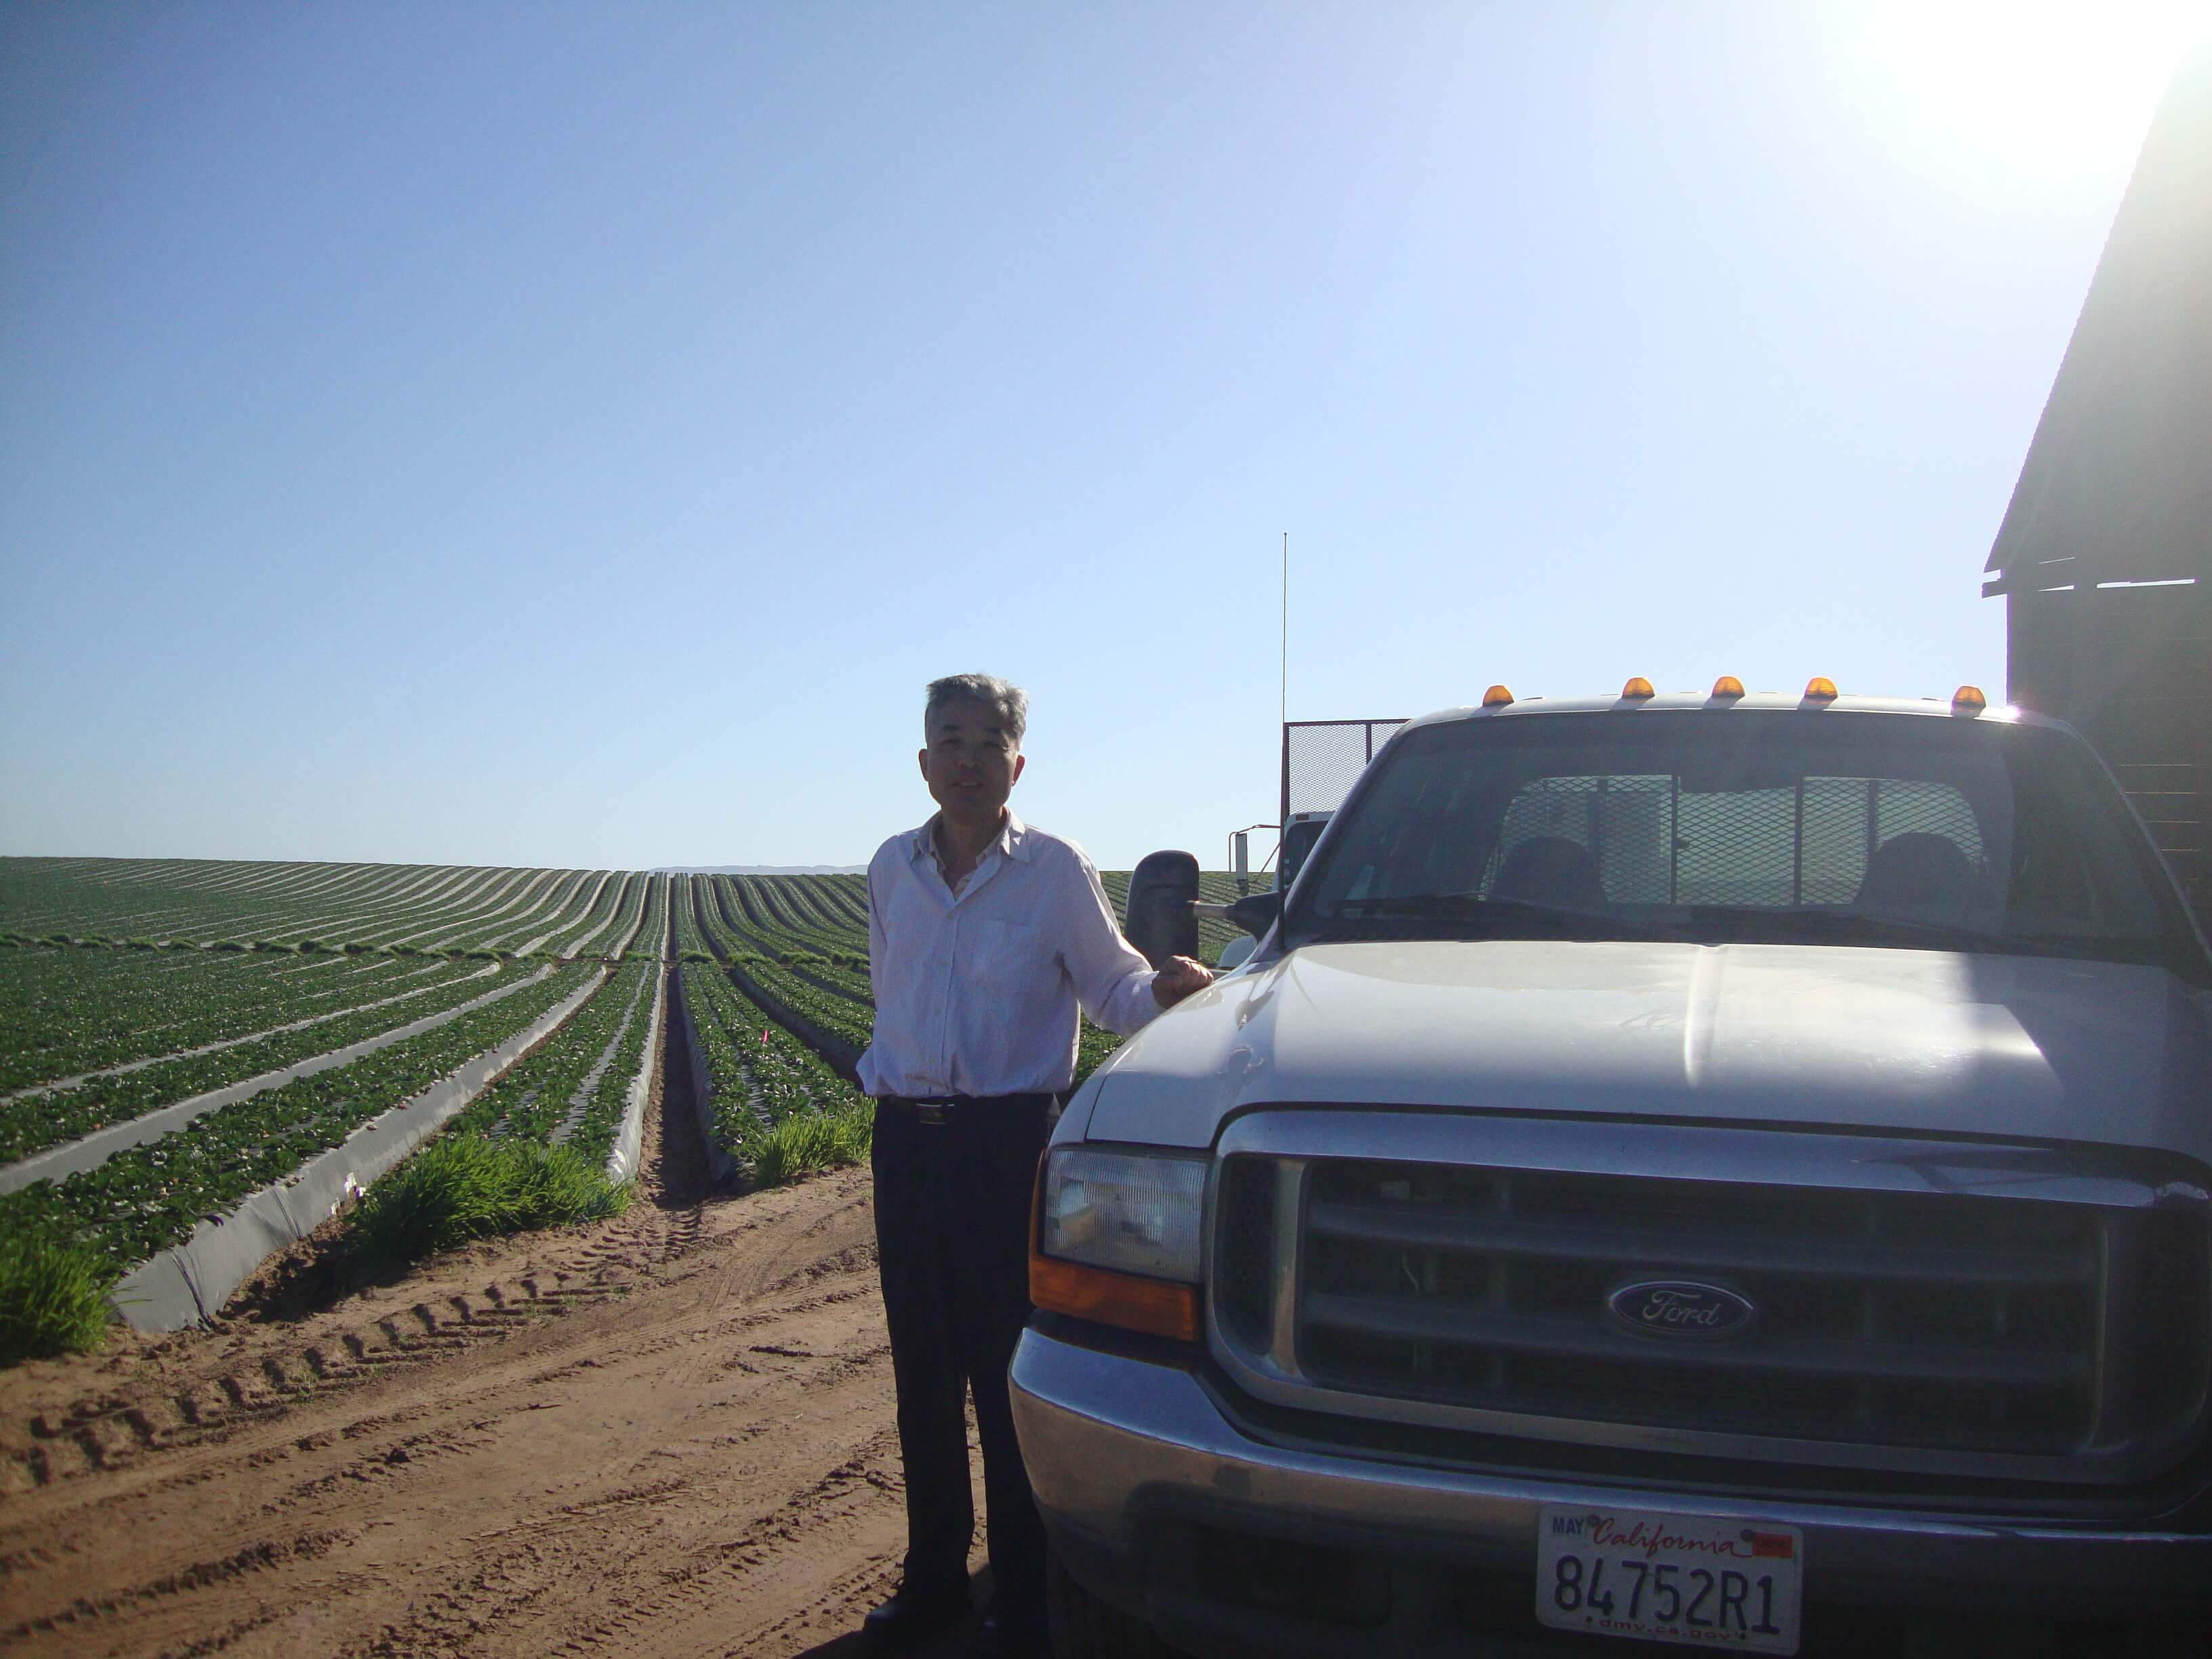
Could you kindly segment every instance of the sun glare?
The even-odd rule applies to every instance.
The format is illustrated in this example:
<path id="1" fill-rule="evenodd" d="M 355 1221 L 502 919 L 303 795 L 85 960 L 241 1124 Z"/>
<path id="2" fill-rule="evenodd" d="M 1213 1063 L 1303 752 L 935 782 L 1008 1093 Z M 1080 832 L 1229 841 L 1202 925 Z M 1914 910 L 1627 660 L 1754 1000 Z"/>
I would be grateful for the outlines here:
<path id="1" fill-rule="evenodd" d="M 2049 0 L 1919 0 L 1892 13 L 1900 81 L 1921 116 L 1948 129 L 1957 142 L 2027 146 L 2063 142 L 2071 134 L 2138 122 L 2145 125 L 2184 49 L 2207 21 L 2209 8 L 2199 0 L 2100 0 L 2100 3 L 2053 3 Z"/>

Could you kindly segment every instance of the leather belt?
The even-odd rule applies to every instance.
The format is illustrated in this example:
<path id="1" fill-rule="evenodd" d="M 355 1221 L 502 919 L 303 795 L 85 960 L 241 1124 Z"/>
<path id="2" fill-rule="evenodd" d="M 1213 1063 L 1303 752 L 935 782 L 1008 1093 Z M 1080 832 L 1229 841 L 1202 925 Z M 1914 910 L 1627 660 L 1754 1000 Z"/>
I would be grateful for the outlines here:
<path id="1" fill-rule="evenodd" d="M 878 1098 L 878 1107 L 890 1107 L 910 1115 L 915 1122 L 923 1127 L 946 1127 L 957 1114 L 992 1108 L 1006 1102 L 1041 1101 L 1049 1105 L 1056 1097 L 1045 1091 L 1000 1097 L 915 1097 L 888 1096 Z"/>

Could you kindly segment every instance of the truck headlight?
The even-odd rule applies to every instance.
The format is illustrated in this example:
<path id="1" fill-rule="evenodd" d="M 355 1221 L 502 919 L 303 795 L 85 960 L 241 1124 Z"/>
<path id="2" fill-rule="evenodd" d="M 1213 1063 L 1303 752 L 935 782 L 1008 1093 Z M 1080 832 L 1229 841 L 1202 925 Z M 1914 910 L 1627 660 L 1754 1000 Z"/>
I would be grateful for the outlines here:
<path id="1" fill-rule="evenodd" d="M 1203 1199 L 1209 1160 L 1202 1156 L 1148 1154 L 1076 1145 L 1051 1151 L 1041 1172 L 1035 1237 L 1030 1262 L 1031 1300 L 1037 1307 L 1187 1341 L 1196 1340 Z"/>

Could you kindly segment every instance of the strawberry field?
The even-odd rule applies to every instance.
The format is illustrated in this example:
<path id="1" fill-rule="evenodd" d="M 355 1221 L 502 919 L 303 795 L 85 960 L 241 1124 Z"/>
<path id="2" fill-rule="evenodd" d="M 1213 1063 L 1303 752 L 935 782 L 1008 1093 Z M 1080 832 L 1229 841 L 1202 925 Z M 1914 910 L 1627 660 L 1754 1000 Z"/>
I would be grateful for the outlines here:
<path id="1" fill-rule="evenodd" d="M 859 875 L 756 876 L 456 866 L 0 859 L 0 1232 L 57 1253 L 104 1285 L 173 1251 L 191 1278 L 194 1250 L 229 1218 L 289 1191 L 274 1207 L 302 1231 L 319 1218 L 293 1183 L 360 1155 L 345 1191 L 374 1182 L 419 1143 L 564 1149 L 618 1186 L 635 1174 L 639 1115 L 668 1039 L 696 1055 L 703 1133 L 718 1168 L 764 1184 L 866 1155 L 872 1114 L 851 1072 L 872 1030 L 866 882 Z M 1085 1024 L 1079 1068 L 1087 1074 L 1119 1040 Z M 1206 954 L 1216 954 L 1227 930 L 1206 924 Z M 1207 897 L 1228 896 L 1227 877 L 1206 878 Z M 1118 908 L 1127 878 L 1102 878 Z"/>

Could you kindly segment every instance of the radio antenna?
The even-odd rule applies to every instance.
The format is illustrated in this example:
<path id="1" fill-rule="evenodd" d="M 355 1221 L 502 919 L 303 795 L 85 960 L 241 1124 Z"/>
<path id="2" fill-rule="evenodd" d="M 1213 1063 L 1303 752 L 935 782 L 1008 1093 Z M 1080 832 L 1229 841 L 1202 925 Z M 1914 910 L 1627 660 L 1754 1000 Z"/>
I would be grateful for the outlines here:
<path id="1" fill-rule="evenodd" d="M 1282 536 L 1282 624 L 1280 719 L 1287 726 L 1287 531 Z"/>

